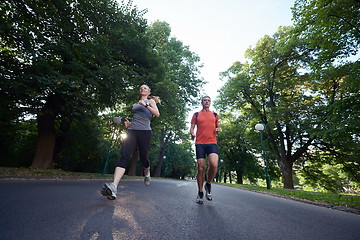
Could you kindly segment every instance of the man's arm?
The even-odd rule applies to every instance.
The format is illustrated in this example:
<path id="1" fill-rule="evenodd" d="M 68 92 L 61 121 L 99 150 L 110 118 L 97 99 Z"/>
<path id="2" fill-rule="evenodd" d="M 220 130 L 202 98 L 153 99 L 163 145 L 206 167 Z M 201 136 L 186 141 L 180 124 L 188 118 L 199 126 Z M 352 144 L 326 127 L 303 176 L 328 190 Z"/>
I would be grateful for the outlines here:
<path id="1" fill-rule="evenodd" d="M 220 133 L 220 124 L 218 119 L 218 115 L 217 115 L 216 119 L 216 123 L 215 126 L 216 124 L 215 132 L 216 134 Z"/>
<path id="2" fill-rule="evenodd" d="M 195 126 L 195 124 L 191 124 L 190 131 L 189 130 L 192 139 L 194 139 L 196 136 L 194 132 Z"/>

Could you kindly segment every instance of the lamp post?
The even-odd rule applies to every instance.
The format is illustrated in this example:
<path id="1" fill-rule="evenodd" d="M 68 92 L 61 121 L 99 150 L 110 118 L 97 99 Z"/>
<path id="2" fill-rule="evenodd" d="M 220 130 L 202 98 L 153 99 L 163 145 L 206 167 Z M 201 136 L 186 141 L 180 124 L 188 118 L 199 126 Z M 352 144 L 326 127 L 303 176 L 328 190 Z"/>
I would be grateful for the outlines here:
<path id="1" fill-rule="evenodd" d="M 119 125 L 121 122 L 121 118 L 119 117 L 114 117 L 112 120 L 112 122 L 114 126 L 114 130 L 111 137 L 110 147 L 107 155 L 103 170 L 103 175 L 106 174 L 108 166 L 109 159 L 112 148 L 113 142 L 115 136 L 116 130 L 116 125 Z"/>
<path id="2" fill-rule="evenodd" d="M 220 182 L 221 182 L 221 166 L 223 162 L 223 161 L 221 158 L 219 161 L 218 173 L 218 177 L 217 181 Z"/>
<path id="3" fill-rule="evenodd" d="M 271 188 L 271 184 L 270 179 L 268 172 L 268 165 L 266 159 L 265 149 L 264 147 L 263 132 L 265 128 L 264 124 L 260 123 L 259 123 L 255 125 L 255 129 L 259 132 L 261 140 L 262 150 L 262 156 L 264 161 L 265 169 L 265 174 L 267 190 Z"/>
<path id="4" fill-rule="evenodd" d="M 166 178 L 167 166 L 166 160 L 166 156 L 164 154 L 163 158 L 164 170 L 164 178 Z"/>

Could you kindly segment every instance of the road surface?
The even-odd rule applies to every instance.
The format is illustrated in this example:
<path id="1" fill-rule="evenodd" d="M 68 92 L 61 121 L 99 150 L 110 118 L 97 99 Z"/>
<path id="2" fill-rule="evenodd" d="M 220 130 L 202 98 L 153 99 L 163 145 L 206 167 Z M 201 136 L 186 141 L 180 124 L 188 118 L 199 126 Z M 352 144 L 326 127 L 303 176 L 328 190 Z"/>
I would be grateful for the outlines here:
<path id="1" fill-rule="evenodd" d="M 248 239 L 305 240 L 310 239 L 319 240 L 328 239 L 360 240 L 360 215 L 344 212 L 239 189 L 213 184 L 213 202 L 206 201 L 201 205 L 195 203 L 197 189 L 195 181 L 160 180 L 152 180 L 151 185 L 146 187 L 141 180 L 125 180 L 120 183 L 118 191 L 118 198 L 113 202 L 100 195 L 100 188 L 104 182 L 97 180 L 0 180 L 0 240 L 69 240 L 73 239 L 90 240 L 147 239 L 162 239 L 166 240 L 177 239 Z"/>

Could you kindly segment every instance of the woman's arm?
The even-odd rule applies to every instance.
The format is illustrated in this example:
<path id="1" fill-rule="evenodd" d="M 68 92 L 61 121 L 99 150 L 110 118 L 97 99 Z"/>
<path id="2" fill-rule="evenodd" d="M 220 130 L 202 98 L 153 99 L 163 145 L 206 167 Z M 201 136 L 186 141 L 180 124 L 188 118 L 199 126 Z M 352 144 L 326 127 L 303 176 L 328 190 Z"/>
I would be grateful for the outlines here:
<path id="1" fill-rule="evenodd" d="M 160 115 L 160 114 L 155 101 L 152 99 L 151 98 L 148 102 L 148 104 L 145 103 L 145 101 L 142 101 L 142 105 L 144 105 L 151 113 L 153 115 L 156 117 L 159 117 Z"/>

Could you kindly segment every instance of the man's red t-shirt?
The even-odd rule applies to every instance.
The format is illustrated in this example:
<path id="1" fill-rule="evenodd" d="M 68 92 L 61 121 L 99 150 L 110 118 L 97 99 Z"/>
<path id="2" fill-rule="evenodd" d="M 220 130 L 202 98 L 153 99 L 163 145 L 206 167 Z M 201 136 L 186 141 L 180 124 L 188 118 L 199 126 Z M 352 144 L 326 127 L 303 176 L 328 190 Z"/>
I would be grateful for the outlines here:
<path id="1" fill-rule="evenodd" d="M 211 111 L 202 110 L 198 113 L 198 117 L 194 114 L 191 121 L 191 124 L 196 124 L 197 129 L 196 134 L 196 140 L 195 144 L 217 144 L 216 134 L 215 130 L 217 125 L 218 125 L 218 117 L 217 113 L 215 117 L 215 114 Z"/>

